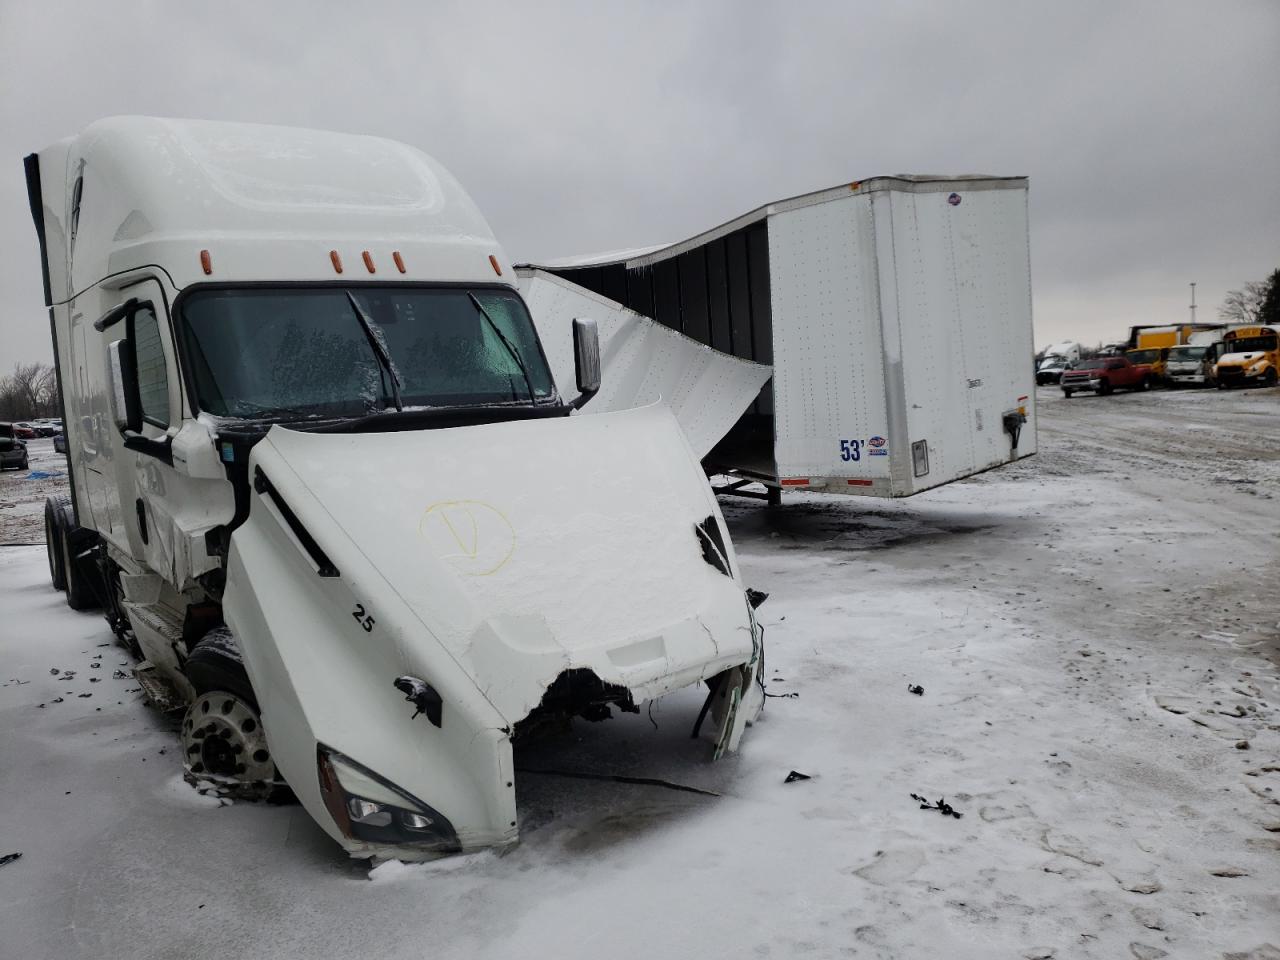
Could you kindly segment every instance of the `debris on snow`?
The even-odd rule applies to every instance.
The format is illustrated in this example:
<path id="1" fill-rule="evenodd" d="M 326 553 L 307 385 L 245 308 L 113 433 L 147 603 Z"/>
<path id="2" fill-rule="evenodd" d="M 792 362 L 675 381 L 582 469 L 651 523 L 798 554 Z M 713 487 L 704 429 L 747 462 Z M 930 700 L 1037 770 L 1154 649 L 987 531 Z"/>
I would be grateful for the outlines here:
<path id="1" fill-rule="evenodd" d="M 785 778 L 783 783 L 790 783 L 798 781 L 808 780 L 812 779 L 812 777 L 794 770 L 791 770 Z"/>
<path id="2" fill-rule="evenodd" d="M 936 810 L 944 815 L 953 817 L 957 819 L 961 818 L 963 814 L 956 810 L 941 797 L 936 803 L 931 803 L 925 797 L 912 793 L 911 798 L 919 803 L 922 810 Z"/>
<path id="3" fill-rule="evenodd" d="M 1223 878 L 1236 878 L 1249 876 L 1249 872 L 1240 867 L 1229 865 L 1224 865 L 1210 869 L 1210 875 Z"/>

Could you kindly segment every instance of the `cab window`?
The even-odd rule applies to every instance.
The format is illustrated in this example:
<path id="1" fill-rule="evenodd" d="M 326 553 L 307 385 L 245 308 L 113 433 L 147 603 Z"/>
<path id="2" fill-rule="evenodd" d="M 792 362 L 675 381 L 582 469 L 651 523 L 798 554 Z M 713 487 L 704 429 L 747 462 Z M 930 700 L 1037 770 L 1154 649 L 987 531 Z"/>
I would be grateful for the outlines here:
<path id="1" fill-rule="evenodd" d="M 170 422 L 169 396 L 166 361 L 157 317 L 150 305 L 145 305 L 134 314 L 132 336 L 141 409 L 144 420 L 160 427 L 168 427 Z"/>

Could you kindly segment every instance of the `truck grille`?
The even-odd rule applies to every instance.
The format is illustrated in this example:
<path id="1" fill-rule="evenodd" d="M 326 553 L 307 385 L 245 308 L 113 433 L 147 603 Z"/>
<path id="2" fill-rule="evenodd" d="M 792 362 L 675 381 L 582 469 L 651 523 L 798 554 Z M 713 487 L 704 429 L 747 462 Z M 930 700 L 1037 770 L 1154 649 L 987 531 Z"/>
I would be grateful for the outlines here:
<path id="1" fill-rule="evenodd" d="M 1226 383 L 1238 382 L 1244 380 L 1244 369 L 1240 367 L 1219 368 L 1217 375 L 1220 381 Z"/>

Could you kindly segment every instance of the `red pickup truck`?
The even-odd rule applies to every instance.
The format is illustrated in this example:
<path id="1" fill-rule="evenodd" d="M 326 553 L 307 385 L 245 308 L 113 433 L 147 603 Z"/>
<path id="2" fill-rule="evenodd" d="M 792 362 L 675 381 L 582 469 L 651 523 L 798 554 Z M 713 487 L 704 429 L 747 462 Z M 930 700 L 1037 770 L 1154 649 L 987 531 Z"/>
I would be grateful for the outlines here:
<path id="1" fill-rule="evenodd" d="M 1124 388 L 1136 390 L 1145 390 L 1150 388 L 1152 374 L 1149 365 L 1135 365 L 1125 356 L 1101 356 L 1080 361 L 1072 368 L 1062 374 L 1060 385 L 1066 397 L 1071 397 L 1078 390 L 1092 390 L 1101 395 L 1107 394 L 1116 389 Z"/>

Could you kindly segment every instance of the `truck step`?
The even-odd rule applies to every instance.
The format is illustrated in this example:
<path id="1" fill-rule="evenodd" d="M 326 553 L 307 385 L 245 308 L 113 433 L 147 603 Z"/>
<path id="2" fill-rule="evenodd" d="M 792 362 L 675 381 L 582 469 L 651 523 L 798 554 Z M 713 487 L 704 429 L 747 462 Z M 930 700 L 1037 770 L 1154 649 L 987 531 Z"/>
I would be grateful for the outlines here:
<path id="1" fill-rule="evenodd" d="M 148 701 L 162 712 L 176 711 L 185 708 L 185 701 L 180 692 L 161 676 L 155 666 L 148 661 L 143 661 L 134 667 L 134 675 Z"/>

